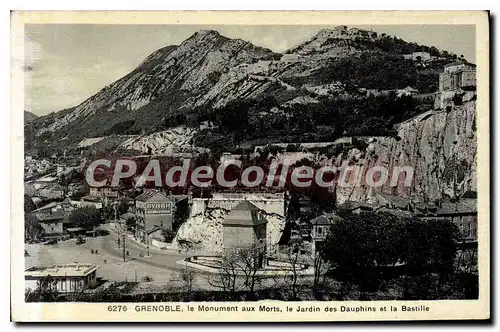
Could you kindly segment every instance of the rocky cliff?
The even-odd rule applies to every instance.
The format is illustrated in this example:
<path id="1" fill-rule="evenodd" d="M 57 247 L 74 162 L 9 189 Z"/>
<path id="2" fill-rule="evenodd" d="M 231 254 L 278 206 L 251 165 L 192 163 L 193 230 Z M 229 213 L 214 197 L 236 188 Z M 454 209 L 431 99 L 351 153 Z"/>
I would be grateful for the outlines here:
<path id="1" fill-rule="evenodd" d="M 397 166 L 411 166 L 415 169 L 412 186 L 404 186 L 401 180 L 397 188 L 386 185 L 381 188 L 355 187 L 351 188 L 338 188 L 338 201 L 342 202 L 347 200 L 368 201 L 378 192 L 392 193 L 419 200 L 432 200 L 441 198 L 445 196 L 452 197 L 458 196 L 468 190 L 476 191 L 476 163 L 477 145 L 476 122 L 476 100 L 475 93 L 470 92 L 462 94 L 461 105 L 455 105 L 449 96 L 438 94 L 436 98 L 436 108 L 397 125 L 397 137 L 376 137 L 369 139 L 366 150 L 352 149 L 337 156 L 336 163 L 340 165 L 342 161 L 347 160 L 366 167 L 385 166 L 391 171 Z"/>

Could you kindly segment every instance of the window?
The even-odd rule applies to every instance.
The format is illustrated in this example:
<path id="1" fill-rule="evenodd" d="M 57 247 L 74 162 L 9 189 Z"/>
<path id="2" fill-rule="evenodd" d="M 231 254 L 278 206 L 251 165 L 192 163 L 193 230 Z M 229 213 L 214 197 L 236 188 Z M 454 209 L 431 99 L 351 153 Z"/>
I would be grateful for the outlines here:
<path id="1" fill-rule="evenodd" d="M 323 231 L 323 229 L 320 225 L 317 230 L 318 230 L 318 235 L 322 235 Z"/>

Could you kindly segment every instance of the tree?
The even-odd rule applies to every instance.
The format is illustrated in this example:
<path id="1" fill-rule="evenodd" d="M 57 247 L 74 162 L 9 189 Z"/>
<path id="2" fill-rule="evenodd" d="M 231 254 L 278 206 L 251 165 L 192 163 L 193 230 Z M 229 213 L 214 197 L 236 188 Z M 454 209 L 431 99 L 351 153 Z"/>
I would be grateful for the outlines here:
<path id="1" fill-rule="evenodd" d="M 25 194 L 24 197 L 24 211 L 25 213 L 29 213 L 35 210 L 36 209 L 36 205 L 33 201 L 30 196 Z"/>
<path id="2" fill-rule="evenodd" d="M 402 261 L 406 262 L 407 272 L 412 274 L 429 269 L 438 272 L 440 277 L 439 282 L 440 287 L 444 283 L 449 275 L 453 272 L 457 249 L 457 244 L 460 234 L 457 226 L 448 220 L 431 219 L 426 221 L 416 220 L 410 220 L 406 225 L 406 241 L 405 250 L 401 250 L 400 254 Z"/>
<path id="3" fill-rule="evenodd" d="M 235 251 L 237 267 L 238 271 L 240 271 L 244 279 L 243 286 L 247 291 L 247 299 L 253 300 L 256 299 L 255 287 L 260 284 L 262 279 L 262 275 L 257 272 L 261 269 L 261 259 L 263 255 L 262 248 L 254 246 L 249 246 L 242 248 L 237 248 Z"/>
<path id="4" fill-rule="evenodd" d="M 72 224 L 79 225 L 84 228 L 90 230 L 99 224 L 101 219 L 101 212 L 93 206 L 86 206 L 79 208 L 72 211 L 68 218 Z"/>
<path id="5" fill-rule="evenodd" d="M 300 248 L 298 244 L 289 247 L 286 253 L 286 262 L 290 264 L 291 268 L 285 275 L 284 280 L 290 289 L 292 294 L 292 300 L 298 300 L 298 290 L 299 272 Z"/>
<path id="6" fill-rule="evenodd" d="M 314 252 L 311 257 L 312 259 L 314 272 L 313 279 L 312 292 L 315 299 L 320 300 L 322 299 L 322 294 L 324 287 L 326 276 L 328 272 L 329 272 L 331 268 L 331 264 L 322 257 L 321 252 L 321 247 L 318 243 L 318 248 Z"/>
<path id="7" fill-rule="evenodd" d="M 217 274 L 213 275 L 209 275 L 207 280 L 209 284 L 213 287 L 220 289 L 227 293 L 230 300 L 234 299 L 237 289 L 238 264 L 236 252 L 233 250 L 225 250 L 220 263 L 220 267 Z"/>
<path id="8" fill-rule="evenodd" d="M 382 243 L 380 242 L 387 227 L 384 227 L 387 223 L 374 213 L 367 213 L 362 216 L 355 214 L 347 214 L 343 216 L 343 220 L 333 225 L 322 249 L 323 258 L 331 262 L 335 267 L 336 276 L 347 284 L 351 283 L 358 284 L 362 291 L 378 289 L 378 277 L 376 274 L 375 267 L 382 262 L 386 263 L 397 259 L 388 255 L 395 250 L 389 248 L 391 243 Z M 393 241 L 398 241 L 398 237 L 392 237 Z M 388 250 L 387 254 L 382 248 Z"/>
<path id="9" fill-rule="evenodd" d="M 25 219 L 24 217 L 25 223 L 25 241 L 29 243 L 29 242 L 33 242 L 38 241 L 42 238 L 45 232 L 41 225 L 39 223 L 35 216 L 34 216 L 30 214 L 25 214 Z"/>
<path id="10" fill-rule="evenodd" d="M 360 214 L 342 213 L 343 220 L 333 225 L 321 251 L 323 259 L 330 262 L 335 269 L 335 275 L 344 282 L 358 284 L 362 296 L 364 291 L 377 291 L 380 280 L 398 264 L 403 266 L 407 274 L 422 274 L 430 270 L 438 271 L 441 284 L 452 270 L 456 251 L 457 227 L 450 222 L 442 220 L 428 221 L 398 216 L 387 213 L 366 213 Z"/>
<path id="11" fill-rule="evenodd" d="M 186 268 L 181 271 L 181 277 L 183 292 L 187 296 L 186 301 L 191 301 L 192 299 L 193 287 L 196 276 L 196 272 L 192 269 L 190 268 Z"/>
<path id="12" fill-rule="evenodd" d="M 128 212 L 129 206 L 126 200 L 122 199 L 111 204 L 104 206 L 102 210 L 102 216 L 106 219 L 111 220 L 115 220 L 115 212 L 116 214 L 116 218 L 118 218 L 122 215 Z"/>
<path id="13" fill-rule="evenodd" d="M 135 227 L 136 223 L 136 221 L 134 217 L 128 217 L 126 220 L 126 226 L 127 230 L 131 230 Z"/>
<path id="14" fill-rule="evenodd" d="M 176 234 L 176 232 L 170 229 L 162 229 L 161 231 L 163 238 L 164 236 L 164 241 L 168 243 L 171 243 L 174 238 L 175 238 Z"/>
<path id="15" fill-rule="evenodd" d="M 57 280 L 49 275 L 46 277 L 38 280 L 36 289 L 33 291 L 27 291 L 25 294 L 26 302 L 56 302 L 59 294 L 57 290 Z"/>
<path id="16" fill-rule="evenodd" d="M 128 212 L 129 206 L 128 202 L 124 199 L 122 199 L 118 201 L 117 210 L 117 215 L 119 216 Z"/>

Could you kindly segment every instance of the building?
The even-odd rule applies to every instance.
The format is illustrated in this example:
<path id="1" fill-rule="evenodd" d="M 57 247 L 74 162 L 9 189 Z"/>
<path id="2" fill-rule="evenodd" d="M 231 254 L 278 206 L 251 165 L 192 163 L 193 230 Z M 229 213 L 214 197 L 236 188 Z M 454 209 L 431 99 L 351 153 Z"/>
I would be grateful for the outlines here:
<path id="1" fill-rule="evenodd" d="M 115 198 L 119 197 L 117 188 L 116 188 L 109 186 L 104 186 L 102 187 L 90 187 L 89 190 L 89 196 L 100 197 L 105 198 L 103 197 L 110 198 Z"/>
<path id="2" fill-rule="evenodd" d="M 45 234 L 45 238 L 52 238 L 62 236 L 64 232 L 64 228 L 63 225 L 69 214 L 63 211 L 59 211 L 49 214 L 39 214 L 36 218 L 43 229 Z"/>
<path id="3" fill-rule="evenodd" d="M 188 211 L 188 195 L 172 195 L 156 189 L 151 189 L 145 191 L 135 199 L 135 206 L 132 210 L 136 217 L 136 229 L 135 233 L 137 238 L 145 240 L 147 234 L 161 233 L 161 230 L 174 230 L 178 228 L 183 218 L 189 217 L 186 215 L 181 218 L 182 211 Z"/>
<path id="4" fill-rule="evenodd" d="M 468 90 L 474 90 L 477 84 L 476 81 L 476 65 L 465 61 L 459 61 L 445 65 L 444 72 L 439 75 L 439 90 L 441 91 Z"/>
<path id="5" fill-rule="evenodd" d="M 455 224 L 459 229 L 461 233 L 461 241 L 465 243 L 477 243 L 477 230 L 478 226 L 477 217 L 477 199 L 471 192 L 467 192 L 457 201 L 446 201 L 440 202 L 436 210 L 435 211 L 419 215 L 423 219 L 432 219 L 447 220 Z"/>
<path id="6" fill-rule="evenodd" d="M 430 212 L 421 216 L 424 219 L 447 220 L 453 223 L 458 227 L 460 234 L 457 245 L 457 252 L 455 264 L 458 270 L 467 273 L 478 274 L 478 257 L 477 242 L 478 238 L 477 205 L 477 193 L 473 191 L 467 191 L 456 201 L 445 201 L 438 203 L 438 207 L 434 212 Z"/>
<path id="7" fill-rule="evenodd" d="M 354 201 L 348 201 L 339 206 L 339 209 L 347 210 L 348 211 L 355 214 L 359 214 L 368 212 L 372 212 L 376 210 L 377 206 L 373 204 L 369 203 Z"/>
<path id="8" fill-rule="evenodd" d="M 96 284 L 97 271 L 100 267 L 95 264 L 81 264 L 75 263 L 73 264 L 69 264 L 46 266 L 35 266 L 28 268 L 25 272 L 25 289 L 33 291 L 37 289 L 38 283 L 45 280 L 46 281 L 50 278 L 55 281 L 53 287 L 59 292 L 63 293 L 74 292 L 78 292 L 93 286 Z"/>
<path id="9" fill-rule="evenodd" d="M 75 202 L 67 199 L 62 202 L 53 202 L 45 205 L 33 211 L 32 210 L 32 215 L 36 218 L 40 225 L 43 229 L 45 234 L 44 237 L 47 239 L 54 238 L 58 238 L 63 236 L 65 232 L 65 225 L 68 221 L 69 214 L 76 208 Z"/>
<path id="10" fill-rule="evenodd" d="M 52 202 L 41 207 L 31 212 L 33 215 L 39 219 L 43 216 L 52 215 L 58 213 L 66 212 L 70 212 L 74 210 L 79 207 L 80 207 L 80 203 L 77 201 L 73 201 L 69 199 L 65 199 L 64 201 L 60 202 Z"/>
<path id="11" fill-rule="evenodd" d="M 89 195 L 85 196 L 80 199 L 80 205 L 81 207 L 85 207 L 89 206 L 93 207 L 97 209 L 102 209 L 103 205 L 103 203 L 100 197 L 93 196 Z"/>
<path id="12" fill-rule="evenodd" d="M 219 208 L 227 210 L 231 210 L 243 201 L 248 201 L 260 209 L 269 214 L 277 214 L 281 216 L 285 216 L 287 207 L 287 195 L 283 192 L 275 192 L 271 191 L 267 192 L 253 192 L 247 191 L 237 192 L 231 191 L 233 192 L 212 192 L 212 197 L 208 198 L 192 198 L 192 214 L 203 213 L 208 208 Z"/>
<path id="13" fill-rule="evenodd" d="M 313 252 L 315 252 L 321 244 L 323 242 L 324 242 L 328 235 L 332 224 L 339 222 L 344 219 L 334 213 L 325 213 L 311 220 L 310 222 L 312 226 L 311 233 L 312 245 Z"/>
<path id="14" fill-rule="evenodd" d="M 257 250 L 261 249 L 264 253 L 266 249 L 267 227 L 267 221 L 262 210 L 257 207 L 253 204 L 247 201 L 242 201 L 230 211 L 223 223 L 223 244 L 224 250 L 250 248 Z"/>
<path id="15" fill-rule="evenodd" d="M 438 218 L 442 218 L 447 219 L 454 223 L 459 229 L 461 233 L 461 237 L 464 242 L 477 242 L 477 229 L 478 225 L 477 220 L 477 208 L 476 204 L 472 204 L 463 202 L 443 202 L 441 206 L 436 213 Z"/>
<path id="16" fill-rule="evenodd" d="M 415 61 L 430 61 L 432 57 L 431 56 L 429 52 L 422 52 L 418 51 L 420 52 L 414 52 L 410 54 L 407 54 L 403 55 L 405 59 L 407 59 Z"/>
<path id="17" fill-rule="evenodd" d="M 74 210 L 83 206 L 82 202 L 66 199 L 61 202 L 52 202 L 31 212 L 39 222 L 39 223 L 45 232 L 45 238 L 58 238 L 71 236 L 75 236 L 79 234 L 85 234 L 87 228 L 85 224 L 73 222 L 69 217 Z"/>
<path id="18" fill-rule="evenodd" d="M 37 195 L 44 198 L 49 199 L 63 199 L 65 196 L 65 188 L 62 186 L 56 183 L 35 183 L 35 188 L 39 187 L 36 191 Z"/>
<path id="19" fill-rule="evenodd" d="M 395 195 L 389 194 L 381 193 L 376 195 L 375 200 L 377 205 L 383 207 L 405 211 L 414 211 L 414 205 L 411 200 L 406 198 Z"/>

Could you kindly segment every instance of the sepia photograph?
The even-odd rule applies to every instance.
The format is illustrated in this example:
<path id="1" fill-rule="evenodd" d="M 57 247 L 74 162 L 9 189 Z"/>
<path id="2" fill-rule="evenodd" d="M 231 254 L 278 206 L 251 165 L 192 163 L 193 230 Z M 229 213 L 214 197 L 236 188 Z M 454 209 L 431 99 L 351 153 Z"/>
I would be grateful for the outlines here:
<path id="1" fill-rule="evenodd" d="M 21 142 L 11 153 L 19 156 L 17 219 L 12 262 L 23 275 L 14 275 L 23 295 L 20 305 L 72 305 L 105 303 L 102 314 L 179 314 L 176 319 L 189 321 L 187 313 L 198 314 L 198 320 L 217 320 L 217 315 L 238 313 L 244 319 L 280 320 L 279 314 L 314 320 L 371 320 L 370 314 L 389 319 L 431 316 L 435 302 L 479 304 L 484 318 L 489 317 L 489 189 L 480 182 L 488 180 L 488 13 L 457 14 L 456 24 L 442 24 L 413 15 L 414 23 L 387 21 L 356 20 L 345 18 L 308 20 L 308 24 L 270 20 L 268 24 L 209 20 L 168 23 L 169 12 L 164 12 L 165 23 L 152 19 L 112 21 L 111 16 L 88 21 L 85 16 L 50 23 L 50 16 L 18 13 L 22 29 L 13 37 L 13 82 L 21 84 L 11 114 L 19 114 Z M 51 315 L 38 313 L 38 320 L 50 319 Z"/>

